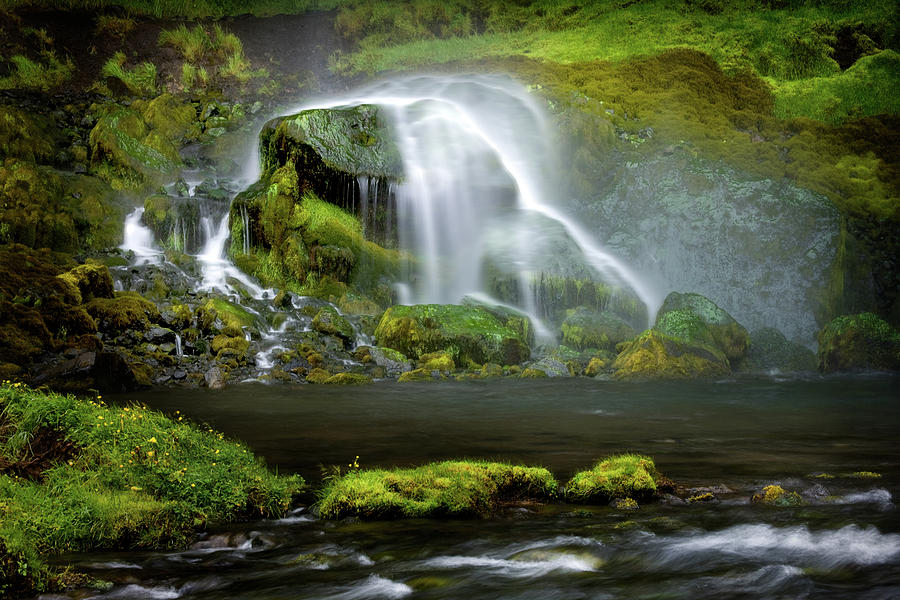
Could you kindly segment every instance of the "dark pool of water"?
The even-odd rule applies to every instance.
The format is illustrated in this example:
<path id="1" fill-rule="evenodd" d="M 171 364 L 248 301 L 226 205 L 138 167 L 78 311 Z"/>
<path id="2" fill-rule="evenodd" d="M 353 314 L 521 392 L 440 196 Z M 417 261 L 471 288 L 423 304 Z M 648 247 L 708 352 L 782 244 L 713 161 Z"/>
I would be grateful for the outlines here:
<path id="1" fill-rule="evenodd" d="M 625 383 L 587 380 L 503 381 L 351 387 L 240 385 L 219 392 L 166 390 L 118 398 L 182 413 L 245 441 L 282 472 L 299 472 L 316 488 L 322 465 L 345 464 L 358 455 L 362 468 L 416 465 L 439 459 L 471 457 L 547 466 L 562 480 L 606 454 L 627 450 L 652 455 L 661 471 L 686 487 L 724 485 L 731 489 L 718 503 L 695 505 L 648 505 L 627 513 L 609 507 L 558 505 L 510 509 L 488 520 L 405 520 L 382 523 L 323 522 L 300 510 L 284 520 L 242 524 L 213 538 L 212 546 L 179 553 L 120 553 L 66 557 L 115 585 L 103 598 L 285 599 L 290 598 L 542 598 L 900 598 L 900 519 L 893 501 L 900 487 L 898 378 L 878 376 L 797 379 L 755 378 L 713 382 Z M 749 504 L 749 495 L 772 482 L 805 494 L 805 506 L 780 508 Z M 875 471 L 879 479 L 862 479 L 842 476 L 856 471 Z"/>

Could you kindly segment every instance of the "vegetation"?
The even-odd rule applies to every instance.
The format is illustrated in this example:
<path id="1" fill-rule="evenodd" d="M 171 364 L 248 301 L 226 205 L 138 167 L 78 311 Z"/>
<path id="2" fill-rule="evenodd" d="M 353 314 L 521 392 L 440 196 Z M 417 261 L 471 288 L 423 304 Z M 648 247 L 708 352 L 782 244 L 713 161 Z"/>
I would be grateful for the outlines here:
<path id="1" fill-rule="evenodd" d="M 872 313 L 863 313 L 854 315 L 845 315 L 834 319 L 823 328 L 818 337 L 819 347 L 819 369 L 825 372 L 871 369 L 896 370 L 900 368 L 900 333 L 883 319 Z"/>
<path id="2" fill-rule="evenodd" d="M 717 377 L 730 373 L 729 361 L 722 352 L 711 346 L 704 344 L 695 344 L 683 339 L 670 336 L 650 328 L 622 347 L 612 366 L 616 377 L 622 379 L 661 378 L 672 378 Z"/>
<path id="3" fill-rule="evenodd" d="M 645 499 L 655 497 L 659 489 L 670 484 L 656 469 L 653 459 L 646 456 L 633 454 L 621 454 L 602 459 L 590 470 L 578 472 L 565 486 L 565 496 L 567 500 L 575 502 L 601 502 L 605 503 L 617 498 Z"/>
<path id="4" fill-rule="evenodd" d="M 382 470 L 360 470 L 351 466 L 351 471 L 328 482 L 321 491 L 316 507 L 323 518 L 336 519 L 351 516 L 371 519 L 432 517 L 437 516 L 485 516 L 496 510 L 502 502 L 529 499 L 549 499 L 555 495 L 558 484 L 547 469 L 477 461 L 447 461 L 410 469 Z"/>
<path id="5" fill-rule="evenodd" d="M 342 4 L 346 0 L 255 0 L 249 3 L 240 0 L 7 0 L 5 4 L 8 8 L 27 7 L 34 7 L 47 9 L 90 10 L 119 7 L 132 16 L 149 16 L 157 18 L 186 18 L 190 19 L 211 18 L 249 14 L 256 16 L 271 16 L 281 14 L 297 14 L 312 10 L 331 10 Z"/>
<path id="6" fill-rule="evenodd" d="M 53 51 L 43 51 L 39 60 L 35 61 L 23 55 L 17 54 L 12 56 L 8 59 L 12 64 L 14 68 L 9 75 L 0 78 L 0 89 L 33 89 L 48 92 L 57 87 L 72 77 L 75 68 L 71 60 L 61 61 Z"/>
<path id="7" fill-rule="evenodd" d="M 100 548 L 158 548 L 183 546 L 198 528 L 243 517 L 269 517 L 282 515 L 304 482 L 298 477 L 274 477 L 243 444 L 225 439 L 223 435 L 185 421 L 178 413 L 170 418 L 141 406 L 109 407 L 104 402 L 35 391 L 21 384 L 5 382 L 0 387 L 0 539 L 6 554 L 19 558 L 18 573 L 25 573 L 34 591 L 50 588 L 49 573 L 41 563 L 38 555 Z M 0 565 L 5 565 L 4 556 L 0 550 Z"/>
<path id="8" fill-rule="evenodd" d="M 105 77 L 112 77 L 121 81 L 132 95 L 141 96 L 151 96 L 155 94 L 157 89 L 156 83 L 157 73 L 156 66 L 149 62 L 143 62 L 130 69 L 125 67 L 126 57 L 124 53 L 118 51 L 102 66 L 101 75 Z"/>

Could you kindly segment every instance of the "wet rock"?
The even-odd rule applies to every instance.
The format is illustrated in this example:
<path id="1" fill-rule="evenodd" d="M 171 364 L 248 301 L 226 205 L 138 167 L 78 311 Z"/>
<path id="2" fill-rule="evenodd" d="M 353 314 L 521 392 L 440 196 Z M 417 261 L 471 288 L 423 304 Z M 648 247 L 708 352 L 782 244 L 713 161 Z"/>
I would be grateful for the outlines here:
<path id="1" fill-rule="evenodd" d="M 144 333 L 144 340 L 150 343 L 159 344 L 166 342 L 174 342 L 175 340 L 176 333 L 170 329 L 161 327 L 152 327 Z"/>
<path id="2" fill-rule="evenodd" d="M 749 343 L 749 333 L 736 320 L 710 300 L 699 294 L 673 292 L 668 295 L 658 312 L 654 326 L 656 330 L 694 345 L 705 345 L 713 347 L 722 352 L 731 364 L 738 364 L 745 356 Z"/>
<path id="3" fill-rule="evenodd" d="M 351 348 L 356 337 L 353 327 L 348 320 L 338 313 L 336 309 L 330 306 L 326 306 L 319 310 L 313 320 L 311 325 L 314 330 L 326 335 L 334 336 L 341 340 L 345 348 Z"/>
<path id="4" fill-rule="evenodd" d="M 620 379 L 665 378 L 669 379 L 724 376 L 730 373 L 729 363 L 725 355 L 715 348 L 706 345 L 692 344 L 681 339 L 668 336 L 658 331 L 652 329 L 646 331 L 633 341 L 626 343 L 613 364 L 614 376 Z"/>
<path id="5" fill-rule="evenodd" d="M 207 370 L 203 377 L 208 388 L 213 389 L 223 389 L 226 384 L 227 376 L 225 372 L 218 367 L 214 366 Z"/>
<path id="6" fill-rule="evenodd" d="M 567 366 L 559 360 L 549 357 L 545 357 L 534 363 L 528 365 L 521 375 L 523 377 L 527 377 L 526 373 L 530 371 L 539 371 L 547 377 L 570 377 L 570 372 Z"/>
<path id="7" fill-rule="evenodd" d="M 637 332 L 625 321 L 613 313 L 606 311 L 596 312 L 585 306 L 580 306 L 569 311 L 561 327 L 563 343 L 579 350 L 588 348 L 614 350 L 617 344 L 634 338 Z"/>
<path id="8" fill-rule="evenodd" d="M 900 333 L 880 317 L 871 313 L 860 314 L 842 316 L 833 320 L 824 327 L 818 336 L 819 348 L 818 360 L 820 370 L 825 373 L 868 369 L 900 371 Z"/>
<path id="9" fill-rule="evenodd" d="M 810 349 L 789 340 L 779 331 L 773 328 L 763 328 L 750 333 L 750 343 L 746 358 L 739 364 L 739 370 L 752 372 L 776 370 L 785 372 L 812 371 L 816 370 L 817 364 L 815 355 Z"/>

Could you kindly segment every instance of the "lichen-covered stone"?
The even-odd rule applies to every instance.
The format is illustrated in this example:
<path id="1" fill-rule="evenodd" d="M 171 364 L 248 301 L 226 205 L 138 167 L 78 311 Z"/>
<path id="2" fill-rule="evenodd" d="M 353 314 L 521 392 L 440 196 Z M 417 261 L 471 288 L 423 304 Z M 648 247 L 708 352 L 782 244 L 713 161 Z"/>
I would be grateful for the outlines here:
<path id="1" fill-rule="evenodd" d="M 515 331 L 502 325 L 491 313 L 477 307 L 432 304 L 411 306 L 397 305 L 387 310 L 376 328 L 375 335 L 380 345 L 396 349 L 408 356 L 418 357 L 429 352 L 445 351 L 452 355 L 457 365 L 466 365 L 471 362 L 478 364 L 493 362 L 504 364 L 516 364 L 528 359 L 529 349 Z"/>
<path id="2" fill-rule="evenodd" d="M 782 486 L 773 484 L 765 486 L 760 492 L 753 495 L 751 499 L 753 503 L 763 504 L 786 507 L 802 505 L 802 498 L 798 493 L 786 491 Z"/>
<path id="3" fill-rule="evenodd" d="M 884 320 L 872 313 L 862 313 L 842 316 L 833 320 L 824 327 L 818 336 L 819 346 L 818 362 L 820 370 L 825 373 L 868 369 L 900 371 L 900 333 Z"/>
<path id="4" fill-rule="evenodd" d="M 333 375 L 324 380 L 322 383 L 328 385 L 360 385 L 369 384 L 373 381 L 370 376 L 363 374 L 347 372 L 342 372 Z"/>
<path id="5" fill-rule="evenodd" d="M 713 346 L 723 353 L 732 365 L 739 363 L 745 355 L 749 344 L 749 333 L 736 320 L 710 300 L 698 294 L 672 292 L 667 297 L 658 312 L 654 328 L 664 334 L 684 340 L 689 343 Z"/>
<path id="6" fill-rule="evenodd" d="M 711 346 L 691 343 L 681 339 L 668 336 L 658 331 L 652 329 L 644 332 L 634 340 L 626 343 L 612 366 L 615 377 L 622 379 L 649 378 L 682 378 L 723 376 L 730 373 L 729 362 L 722 352 Z"/>
<path id="7" fill-rule="evenodd" d="M 576 473 L 565 487 L 565 496 L 567 500 L 575 502 L 607 503 L 615 498 L 649 499 L 655 496 L 664 479 L 657 470 L 652 458 L 640 455 L 622 454 L 599 460 L 592 469 Z"/>
<path id="8" fill-rule="evenodd" d="M 322 334 L 336 337 L 341 340 L 345 347 L 350 348 L 353 344 L 356 337 L 352 324 L 344 317 L 332 306 L 325 306 L 318 311 L 312 322 L 312 328 Z"/>
<path id="9" fill-rule="evenodd" d="M 89 301 L 94 298 L 111 298 L 115 295 L 112 278 L 107 267 L 100 264 L 82 264 L 58 276 L 62 280 L 70 284 L 76 294 L 72 299 L 74 304 L 79 304 Z"/>
<path id="10" fill-rule="evenodd" d="M 89 301 L 85 307 L 87 311 L 97 322 L 98 329 L 113 333 L 120 333 L 130 330 L 137 330 L 142 331 L 149 328 L 151 324 L 158 321 L 160 317 L 158 309 L 156 305 L 135 292 L 117 292 L 113 298 L 106 298 L 96 297 Z"/>

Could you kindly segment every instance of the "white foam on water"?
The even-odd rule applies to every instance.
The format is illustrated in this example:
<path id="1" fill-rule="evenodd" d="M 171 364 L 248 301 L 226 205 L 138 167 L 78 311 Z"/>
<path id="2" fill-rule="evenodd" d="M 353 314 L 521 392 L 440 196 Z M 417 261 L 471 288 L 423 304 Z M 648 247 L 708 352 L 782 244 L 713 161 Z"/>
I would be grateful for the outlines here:
<path id="1" fill-rule="evenodd" d="M 539 577 L 554 571 L 575 572 L 591 572 L 596 570 L 596 561 L 578 556 L 561 553 L 545 560 L 521 560 L 483 556 L 447 556 L 437 557 L 424 561 L 421 565 L 427 568 L 452 569 L 473 568 L 487 571 L 494 574 L 516 577 Z"/>
<path id="2" fill-rule="evenodd" d="M 413 593 L 413 589 L 405 584 L 398 582 L 373 574 L 350 589 L 341 593 L 326 597 L 332 600 L 354 600 L 385 599 L 392 600 L 406 597 Z"/>
<path id="3" fill-rule="evenodd" d="M 123 235 L 123 242 L 119 249 L 134 252 L 137 264 L 152 263 L 160 263 L 163 259 L 163 253 L 156 247 L 153 232 L 140 222 L 145 209 L 139 206 L 126 216 Z"/>
<path id="4" fill-rule="evenodd" d="M 892 496 L 888 490 L 881 488 L 876 488 L 865 492 L 853 493 L 841 497 L 834 501 L 837 504 L 877 504 L 881 509 L 886 510 L 893 507 Z"/>
<path id="5" fill-rule="evenodd" d="M 135 584 L 131 584 L 123 587 L 115 589 L 105 594 L 94 597 L 98 598 L 124 600 L 169 600 L 181 597 L 181 593 L 174 588 L 170 587 L 147 587 Z"/>
<path id="6" fill-rule="evenodd" d="M 696 562 L 702 558 L 712 564 L 724 560 L 728 561 L 736 558 L 803 566 L 812 565 L 827 568 L 849 565 L 870 565 L 886 563 L 900 556 L 900 534 L 883 534 L 874 527 L 861 528 L 852 524 L 839 529 L 813 532 L 804 526 L 796 526 L 779 528 L 766 524 L 750 524 L 736 526 L 715 532 L 696 534 L 681 538 L 661 538 L 663 562 Z"/>

